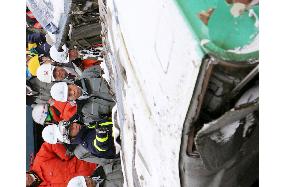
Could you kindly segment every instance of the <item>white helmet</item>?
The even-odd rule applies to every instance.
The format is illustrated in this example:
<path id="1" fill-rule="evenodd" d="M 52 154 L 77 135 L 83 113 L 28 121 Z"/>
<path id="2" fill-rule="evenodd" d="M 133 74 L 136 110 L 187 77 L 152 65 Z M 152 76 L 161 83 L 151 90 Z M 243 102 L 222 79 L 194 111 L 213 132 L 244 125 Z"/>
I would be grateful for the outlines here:
<path id="1" fill-rule="evenodd" d="M 35 105 L 35 107 L 33 109 L 32 113 L 32 117 L 35 122 L 39 124 L 44 125 L 45 120 L 48 114 L 48 108 L 47 104 L 37 104 L 39 105 Z"/>
<path id="2" fill-rule="evenodd" d="M 56 83 L 51 87 L 51 91 L 50 91 L 52 98 L 56 100 L 56 101 L 65 102 L 67 101 L 68 95 L 68 86 L 66 82 L 58 82 L 60 83 Z"/>
<path id="3" fill-rule="evenodd" d="M 68 183 L 67 187 L 87 187 L 84 176 L 79 176 L 72 178 Z"/>
<path id="4" fill-rule="evenodd" d="M 55 68 L 55 66 L 54 66 L 49 63 L 47 64 L 42 64 L 37 70 L 37 78 L 41 81 L 46 83 L 50 83 L 55 80 L 53 76 L 53 71 Z"/>
<path id="5" fill-rule="evenodd" d="M 64 121 L 60 121 L 58 125 L 59 130 L 60 134 L 60 136 L 58 136 L 59 141 L 63 142 L 67 144 L 70 144 L 69 133 L 69 127 L 68 129 L 66 125 L 64 125 Z M 68 122 L 67 125 L 69 124 Z"/>
<path id="6" fill-rule="evenodd" d="M 58 140 L 62 142 L 63 142 L 63 136 L 60 132 L 59 127 L 55 124 L 51 125 L 49 125 L 44 128 L 42 132 L 42 137 L 44 140 L 46 142 L 50 144 L 56 144 Z"/>
<path id="7" fill-rule="evenodd" d="M 64 46 L 63 44 L 62 48 L 63 50 L 62 52 L 58 52 L 54 44 L 50 49 L 50 57 L 55 61 L 61 63 L 68 63 L 69 61 L 69 56 L 68 49 L 65 44 Z"/>

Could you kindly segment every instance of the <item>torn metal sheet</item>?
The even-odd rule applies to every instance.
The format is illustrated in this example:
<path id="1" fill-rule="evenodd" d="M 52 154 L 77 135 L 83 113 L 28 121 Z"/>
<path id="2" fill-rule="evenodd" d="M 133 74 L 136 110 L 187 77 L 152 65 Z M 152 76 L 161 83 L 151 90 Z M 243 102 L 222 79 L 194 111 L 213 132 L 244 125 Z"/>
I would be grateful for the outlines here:
<path id="1" fill-rule="evenodd" d="M 258 103 L 252 103 L 252 104 L 236 109 L 232 109 L 231 111 L 227 112 L 222 116 L 218 119 L 210 123 L 204 125 L 204 126 L 197 134 L 195 140 L 196 146 L 204 163 L 206 168 L 210 170 L 218 169 L 222 166 L 228 161 L 233 158 L 235 154 L 239 151 L 242 145 L 245 140 L 243 137 L 243 124 L 239 121 L 244 118 L 249 114 L 257 110 L 258 110 Z"/>

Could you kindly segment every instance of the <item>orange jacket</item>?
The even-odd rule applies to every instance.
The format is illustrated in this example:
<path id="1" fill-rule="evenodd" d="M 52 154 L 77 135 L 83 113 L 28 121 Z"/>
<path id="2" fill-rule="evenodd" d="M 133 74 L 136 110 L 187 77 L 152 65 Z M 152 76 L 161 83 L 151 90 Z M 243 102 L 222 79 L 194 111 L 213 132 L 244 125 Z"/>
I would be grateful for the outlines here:
<path id="1" fill-rule="evenodd" d="M 89 176 L 93 173 L 96 168 L 96 164 L 83 161 L 79 160 L 75 157 L 70 157 L 66 155 L 66 148 L 61 144 L 49 144 L 44 142 L 36 156 L 31 169 L 33 171 L 40 177 L 42 181 L 39 187 L 66 187 L 70 179 L 76 176 L 82 175 L 85 176 Z"/>
<path id="2" fill-rule="evenodd" d="M 99 61 L 91 59 L 84 59 L 86 60 L 82 60 L 83 69 L 85 70 L 86 69 L 94 65 L 98 65 L 101 63 Z"/>
<path id="3" fill-rule="evenodd" d="M 57 122 L 59 122 L 63 120 L 65 121 L 69 121 L 77 112 L 77 104 L 72 102 L 63 102 L 57 101 L 53 99 L 51 99 L 49 100 L 50 110 L 52 114 L 53 119 Z"/>

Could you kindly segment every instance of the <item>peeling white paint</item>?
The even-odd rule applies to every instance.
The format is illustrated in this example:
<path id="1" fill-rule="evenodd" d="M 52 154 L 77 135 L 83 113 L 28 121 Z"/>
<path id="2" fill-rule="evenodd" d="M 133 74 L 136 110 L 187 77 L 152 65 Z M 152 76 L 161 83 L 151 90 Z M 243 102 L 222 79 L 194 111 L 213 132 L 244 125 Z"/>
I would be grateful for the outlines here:
<path id="1" fill-rule="evenodd" d="M 100 64 L 100 67 L 103 69 L 104 73 L 102 76 L 110 85 L 110 76 L 109 71 L 105 63 L 104 62 Z"/>
<path id="2" fill-rule="evenodd" d="M 259 34 L 257 34 L 254 38 L 252 42 L 249 44 L 242 47 L 238 47 L 234 49 L 230 49 L 226 51 L 230 52 L 238 54 L 245 54 L 258 51 L 259 49 Z"/>
<path id="3" fill-rule="evenodd" d="M 259 26 L 259 19 L 257 15 L 253 9 L 250 9 L 249 11 L 249 15 L 250 17 L 254 17 L 255 21 L 255 27 L 258 28 Z"/>
<path id="4" fill-rule="evenodd" d="M 242 3 L 234 3 L 230 11 L 230 13 L 231 13 L 234 18 L 235 16 L 235 18 L 240 16 L 244 11 L 246 9 L 246 5 Z"/>
<path id="5" fill-rule="evenodd" d="M 210 42 L 211 41 L 207 39 L 203 39 L 200 41 L 200 45 L 203 46 Z"/>

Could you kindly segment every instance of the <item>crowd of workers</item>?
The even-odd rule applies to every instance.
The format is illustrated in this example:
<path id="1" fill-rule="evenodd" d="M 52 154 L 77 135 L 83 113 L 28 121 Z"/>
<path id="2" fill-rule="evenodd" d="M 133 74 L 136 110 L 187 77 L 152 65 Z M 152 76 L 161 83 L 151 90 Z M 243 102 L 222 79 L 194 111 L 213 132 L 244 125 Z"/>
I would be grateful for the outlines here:
<path id="1" fill-rule="evenodd" d="M 109 84 L 103 77 L 104 72 L 101 66 L 104 62 L 103 53 L 103 45 L 99 42 L 95 43 L 89 49 L 79 50 L 75 48 L 70 49 L 66 43 L 61 47 L 57 47 L 50 36 L 41 27 L 31 12 L 27 8 L 26 77 L 26 104 L 33 107 L 32 116 L 35 126 L 43 126 L 42 137 L 44 141 L 34 159 L 31 165 L 30 170 L 26 172 L 26 186 L 56 186 L 80 187 L 123 186 L 123 177 L 120 160 L 120 143 L 119 130 L 116 124 L 113 123 L 117 115 L 116 110 L 115 95 Z"/>

